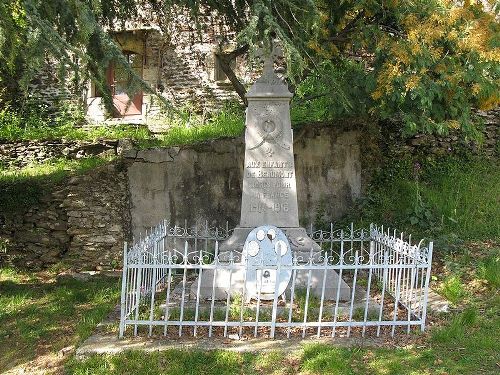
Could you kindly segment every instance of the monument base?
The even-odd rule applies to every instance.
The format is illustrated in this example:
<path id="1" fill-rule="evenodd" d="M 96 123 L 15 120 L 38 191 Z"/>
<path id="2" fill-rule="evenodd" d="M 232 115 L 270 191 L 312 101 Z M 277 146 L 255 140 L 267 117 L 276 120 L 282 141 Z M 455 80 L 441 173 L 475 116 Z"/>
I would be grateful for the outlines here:
<path id="1" fill-rule="evenodd" d="M 214 300 L 225 300 L 229 291 L 229 285 L 232 294 L 243 294 L 244 275 L 242 271 L 233 271 L 230 278 L 229 270 L 225 269 L 219 269 L 215 275 L 215 284 L 214 281 L 214 270 L 207 270 L 202 273 L 199 294 L 200 300 L 211 300 L 213 291 Z M 349 301 L 351 297 L 351 288 L 339 277 L 338 273 L 332 270 L 327 270 L 325 281 L 324 298 L 325 301 L 336 301 L 338 292 L 339 301 Z M 325 276 L 323 270 L 311 270 L 310 285 L 310 293 L 320 299 L 322 294 L 322 283 Z M 296 272 L 295 287 L 296 292 L 300 290 L 305 291 L 307 288 L 307 283 L 309 276 L 309 270 L 300 270 Z M 195 299 L 198 291 L 198 279 L 191 284 L 190 293 L 191 298 Z M 291 280 L 284 293 L 289 298 L 291 291 Z M 273 295 L 261 295 L 261 300 L 268 300 L 273 298 Z"/>
<path id="2" fill-rule="evenodd" d="M 216 274 L 214 284 L 214 270 L 208 270 L 202 273 L 200 288 L 200 298 L 205 299 L 212 298 L 212 289 L 215 284 L 214 293 L 215 299 L 219 300 L 226 299 L 228 290 L 231 283 L 231 293 L 238 293 L 242 294 L 243 290 L 244 276 L 242 271 L 232 273 L 230 283 L 229 270 L 219 269 Z M 317 261 L 321 255 L 321 247 L 308 236 L 304 228 L 296 227 L 289 228 L 280 228 L 286 235 L 288 239 L 292 253 L 298 259 L 299 264 L 308 262 L 312 255 Z M 232 236 L 222 243 L 219 248 L 219 257 L 220 261 L 228 261 L 232 257 L 235 263 L 241 262 L 241 256 L 246 239 L 253 228 L 235 227 Z M 328 270 L 326 274 L 324 297 L 325 300 L 335 300 L 337 297 L 337 290 L 339 294 L 339 300 L 344 301 L 349 300 L 351 293 L 351 289 L 344 280 L 342 280 L 334 270 Z M 319 269 L 317 270 L 311 270 L 310 287 L 310 292 L 321 299 L 322 287 L 324 274 L 323 270 Z M 295 289 L 306 289 L 309 271 L 307 270 L 301 270 L 296 273 Z M 196 296 L 197 281 L 192 284 L 191 294 Z M 284 294 L 290 294 L 291 282 L 290 282 Z"/>

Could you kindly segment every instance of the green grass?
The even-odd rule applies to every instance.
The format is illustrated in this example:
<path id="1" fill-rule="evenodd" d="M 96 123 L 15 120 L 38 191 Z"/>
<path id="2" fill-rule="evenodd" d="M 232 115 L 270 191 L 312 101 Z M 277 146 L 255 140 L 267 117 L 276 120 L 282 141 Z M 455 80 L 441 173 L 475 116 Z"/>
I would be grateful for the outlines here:
<path id="1" fill-rule="evenodd" d="M 500 164 L 498 159 L 488 159 L 471 156 L 460 157 L 448 157 L 441 159 L 407 159 L 393 161 L 375 177 L 364 199 L 359 202 L 347 219 L 366 225 L 372 222 L 379 223 L 411 233 L 416 237 L 428 236 L 436 240 L 442 239 L 441 244 L 448 244 L 457 239 L 464 240 L 476 240 L 500 238 L 500 197 L 497 192 L 500 185 Z"/>
<path id="2" fill-rule="evenodd" d="M 95 327 L 117 303 L 119 295 L 118 279 L 99 276 L 94 276 L 88 281 L 81 281 L 70 278 L 55 280 L 55 275 L 50 273 L 36 274 L 25 274 L 8 268 L 0 270 L 0 372 L 5 371 L 21 363 L 25 363 L 39 355 L 49 353 L 55 353 L 62 348 L 80 343 L 91 334 Z"/>
<path id="3" fill-rule="evenodd" d="M 207 118 L 187 110 L 178 111 L 154 120 L 155 124 L 164 126 L 167 130 L 163 133 L 157 135 L 152 133 L 145 125 L 104 125 L 84 127 L 75 127 L 71 116 L 66 116 L 60 119 L 55 119 L 35 113 L 31 113 L 23 116 L 12 111 L 7 108 L 0 111 L 0 140 L 10 141 L 59 139 L 74 140 L 120 139 L 127 138 L 136 141 L 139 147 L 168 146 L 190 144 L 216 138 L 238 136 L 242 134 L 244 127 L 244 112 L 236 106 L 228 106 Z"/>
<path id="4" fill-rule="evenodd" d="M 60 139 L 71 140 L 95 140 L 104 138 L 109 139 L 117 139 L 128 138 L 136 140 L 146 140 L 152 137 L 150 132 L 145 126 L 127 125 L 120 125 L 98 126 L 85 128 L 72 126 L 72 124 L 52 125 L 42 123 L 32 126 L 11 125 L 0 127 L 0 139 L 7 141 L 48 140 Z"/>
<path id="5" fill-rule="evenodd" d="M 496 374 L 499 357 L 497 342 L 500 335 L 500 316 L 491 316 L 499 312 L 499 307 L 488 309 L 485 317 L 479 317 L 476 310 L 468 310 L 456 316 L 417 345 L 400 348 L 339 347 L 326 344 L 306 344 L 299 350 L 293 353 L 274 351 L 267 353 L 236 353 L 219 350 L 213 351 L 200 351 L 168 350 L 163 352 L 149 353 L 130 351 L 114 356 L 93 356 L 84 361 L 70 360 L 66 369 L 69 374 L 196 374 L 337 374 L 378 374 L 382 375 L 425 374 Z"/>
<path id="6" fill-rule="evenodd" d="M 2 168 L 0 165 L 0 211 L 5 212 L 11 212 L 25 208 L 37 203 L 41 197 L 50 189 L 52 185 L 61 181 L 67 176 L 72 174 L 85 172 L 110 161 L 112 159 L 97 157 L 89 157 L 74 160 L 62 158 L 48 160 L 42 163 L 32 164 L 22 168 Z"/>

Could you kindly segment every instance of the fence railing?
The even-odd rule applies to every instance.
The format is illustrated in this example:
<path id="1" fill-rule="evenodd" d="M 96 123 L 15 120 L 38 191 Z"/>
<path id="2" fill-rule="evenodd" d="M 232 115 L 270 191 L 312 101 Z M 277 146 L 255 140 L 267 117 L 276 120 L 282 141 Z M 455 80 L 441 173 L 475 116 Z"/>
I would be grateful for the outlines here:
<path id="1" fill-rule="evenodd" d="M 190 228 L 171 226 L 164 221 L 129 249 L 125 244 L 121 299 L 120 337 L 124 336 L 129 326 L 135 334 L 175 336 L 189 335 L 198 336 L 250 337 L 337 336 L 394 334 L 398 332 L 410 332 L 412 328 L 425 330 L 427 300 L 432 258 L 432 241 L 424 247 L 423 241 L 413 244 L 401 234 L 373 225 L 368 229 L 354 229 L 352 225 L 346 230 L 317 231 L 309 233 L 322 250 L 312 252 L 307 256 L 295 256 L 287 263 L 249 262 L 245 252 L 231 251 L 221 256 L 218 245 L 230 235 L 229 229 L 209 228 L 207 224 Z M 280 282 L 275 282 L 271 291 L 265 281 L 265 272 L 288 276 L 284 292 L 278 291 Z M 226 281 L 225 296 L 216 293 L 216 280 L 222 276 Z M 251 292 L 247 278 L 250 271 L 257 275 Z"/>

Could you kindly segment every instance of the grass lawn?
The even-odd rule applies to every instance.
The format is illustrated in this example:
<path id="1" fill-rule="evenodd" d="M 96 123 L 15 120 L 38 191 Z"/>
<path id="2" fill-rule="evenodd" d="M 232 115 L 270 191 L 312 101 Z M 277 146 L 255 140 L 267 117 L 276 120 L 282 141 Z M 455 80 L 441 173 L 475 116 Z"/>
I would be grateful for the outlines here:
<path id="1" fill-rule="evenodd" d="M 17 272 L 11 269 L 0 269 L 0 373 L 31 361 L 46 362 L 50 366 L 57 366 L 64 358 L 59 358 L 59 351 L 65 347 L 72 353 L 71 347 L 80 343 L 89 336 L 96 326 L 116 304 L 119 297 L 118 279 L 114 277 L 93 276 L 89 281 L 82 281 L 71 278 L 57 278 L 55 273 L 47 272 L 32 274 Z"/>

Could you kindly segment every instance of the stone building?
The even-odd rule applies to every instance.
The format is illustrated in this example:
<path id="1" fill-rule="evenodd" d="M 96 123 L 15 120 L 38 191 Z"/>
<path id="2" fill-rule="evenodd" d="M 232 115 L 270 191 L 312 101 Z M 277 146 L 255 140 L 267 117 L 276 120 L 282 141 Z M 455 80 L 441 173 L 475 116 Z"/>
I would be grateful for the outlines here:
<path id="1" fill-rule="evenodd" d="M 216 52 L 229 51 L 235 48 L 235 33 L 228 30 L 216 16 L 208 15 L 204 17 L 202 30 L 198 30 L 187 15 L 181 12 L 175 17 L 175 21 L 165 30 L 151 22 L 142 20 L 127 22 L 122 28 L 117 28 L 110 33 L 119 46 L 133 69 L 156 93 L 161 95 L 177 108 L 189 108 L 199 112 L 222 107 L 226 101 L 238 101 L 239 99 L 230 82 L 222 70 Z M 103 100 L 95 84 L 90 81 L 81 94 L 86 105 L 85 112 L 90 123 L 117 122 L 147 124 L 153 126 L 161 114 L 162 103 L 153 93 L 141 92 L 130 98 L 126 93 L 127 80 L 122 68 L 110 66 L 107 71 L 107 83 L 112 90 L 114 109 L 111 114 L 105 109 Z M 58 84 L 53 67 L 49 64 L 46 68 L 32 84 L 32 92 L 50 105 L 55 101 L 71 96 L 68 89 Z M 244 57 L 238 57 L 231 62 L 231 67 L 245 86 L 253 80 Z"/>
<path id="2" fill-rule="evenodd" d="M 166 35 L 153 27 L 141 27 L 113 33 L 115 39 L 134 70 L 150 87 L 177 107 L 193 107 L 199 111 L 220 107 L 225 100 L 238 100 L 236 93 L 220 66 L 216 53 L 220 47 L 215 27 L 208 28 L 206 32 L 200 34 L 190 25 L 178 28 L 174 34 Z M 129 99 L 125 92 L 126 81 L 122 80 L 123 73 L 111 66 L 108 71 L 108 82 L 112 90 L 115 110 L 112 116 L 123 121 L 144 123 L 153 122 L 159 113 L 161 108 L 159 100 L 149 93 L 138 93 L 127 107 Z M 103 107 L 101 99 L 94 85 L 90 84 L 87 97 L 87 115 L 91 121 L 99 122 L 104 121 L 107 115 Z M 243 58 L 238 58 L 233 63 L 236 74 L 249 84 L 250 78 Z M 231 44 L 226 44 L 222 48 L 231 48 Z"/>

